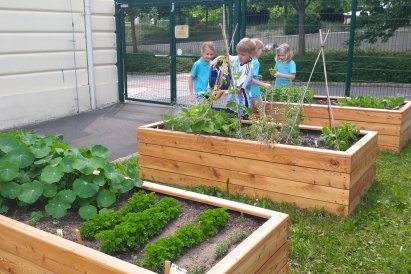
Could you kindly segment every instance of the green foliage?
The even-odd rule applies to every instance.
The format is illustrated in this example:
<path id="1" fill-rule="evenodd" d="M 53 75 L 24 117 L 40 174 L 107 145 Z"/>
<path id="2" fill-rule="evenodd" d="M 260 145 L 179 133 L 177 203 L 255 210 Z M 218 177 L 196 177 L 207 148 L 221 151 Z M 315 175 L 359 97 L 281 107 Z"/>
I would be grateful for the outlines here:
<path id="1" fill-rule="evenodd" d="M 366 41 L 372 43 L 376 43 L 380 38 L 382 42 L 386 42 L 394 35 L 395 31 L 402 27 L 406 27 L 410 25 L 409 19 L 411 16 L 411 9 L 409 0 L 384 1 L 378 0 L 364 0 L 364 9 L 357 20 L 357 25 L 364 30 L 357 35 L 356 36 L 356 42 Z"/>
<path id="2" fill-rule="evenodd" d="M 90 148 L 71 148 L 62 142 L 63 136 L 57 136 L 51 135 L 47 136 L 28 131 L 16 131 L 5 133 L 0 133 L 0 194 L 1 200 L 0 209 L 4 214 L 8 208 L 6 204 L 14 200 L 24 207 L 35 203 L 44 204 L 46 213 L 54 218 L 60 218 L 66 215 L 69 209 L 80 209 L 80 215 L 89 219 L 98 209 L 111 206 L 115 201 L 117 195 L 128 191 L 138 184 L 137 179 L 128 179 L 121 175 L 115 166 L 106 161 L 111 151 L 100 145 L 96 145 Z"/>
<path id="3" fill-rule="evenodd" d="M 165 260 L 173 261 L 180 257 L 186 250 L 196 245 L 210 237 L 215 236 L 227 223 L 229 216 L 225 208 L 219 208 L 217 209 L 210 209 L 206 210 L 199 215 L 196 222 L 185 225 L 179 228 L 173 236 L 166 237 L 155 241 L 144 248 L 144 258 L 141 264 L 143 266 L 157 272 L 162 272 L 163 270 Z"/>
<path id="4" fill-rule="evenodd" d="M 399 52 L 370 50 L 354 50 L 352 81 L 362 83 L 411 83 L 411 61 L 411 51 L 403 51 Z M 326 56 L 328 82 L 346 82 L 347 73 L 347 50 L 337 50 L 327 49 Z M 293 59 L 297 65 L 296 81 L 307 82 L 314 65 L 316 59 L 319 51 L 315 51 L 307 51 L 304 57 L 300 57 L 296 54 Z M 259 58 L 260 66 L 260 72 L 264 79 L 272 79 L 269 73 L 268 68 L 272 67 L 274 63 L 275 51 L 270 51 L 265 53 Z M 324 77 L 323 66 L 317 64 L 312 77 L 311 81 L 318 82 L 324 82 Z"/>
<path id="5" fill-rule="evenodd" d="M 286 87 L 274 87 L 270 89 L 265 89 L 262 94 L 262 97 L 266 100 L 272 102 L 283 102 L 296 103 L 300 103 L 303 96 L 304 95 L 303 103 L 311 103 L 313 98 L 315 94 L 313 90 L 309 89 L 305 90 L 305 87 L 293 86 Z"/>
<path id="6" fill-rule="evenodd" d="M 317 33 L 320 28 L 321 24 L 319 15 L 314 13 L 306 13 L 305 16 L 304 26 L 304 30 L 305 34 L 313 33 Z M 298 14 L 295 13 L 289 14 L 286 19 L 284 31 L 285 36 L 286 35 L 294 35 L 299 33 L 298 26 L 299 28 Z"/>
<path id="7" fill-rule="evenodd" d="M 323 127 L 321 137 L 325 138 L 326 145 L 331 147 L 337 150 L 344 151 L 350 147 L 350 143 L 358 138 L 360 132 L 353 123 L 345 123 L 339 126 L 335 126 L 334 128 L 330 127 Z"/>
<path id="8" fill-rule="evenodd" d="M 113 229 L 116 225 L 120 223 L 128 213 L 135 212 L 139 212 L 143 211 L 147 209 L 155 203 L 154 193 L 146 193 L 141 191 L 135 193 L 128 201 L 125 206 L 118 211 L 101 212 L 93 216 L 93 218 L 87 221 L 83 222 L 80 228 L 80 232 L 83 239 L 90 239 L 94 238 L 97 233 L 104 230 L 108 230 Z"/>
<path id="9" fill-rule="evenodd" d="M 30 220 L 28 222 L 29 225 L 34 226 L 44 217 L 43 213 L 40 211 L 34 211 L 36 212 L 32 212 L 31 215 Z"/>
<path id="10" fill-rule="evenodd" d="M 211 108 L 205 101 L 197 105 L 186 108 L 182 108 L 180 112 L 175 115 L 163 115 L 164 123 L 164 128 L 179 131 L 196 133 L 217 134 L 229 135 L 238 130 L 238 122 L 237 118 L 223 111 L 218 111 Z"/>
<path id="11" fill-rule="evenodd" d="M 386 109 L 397 110 L 403 105 L 405 101 L 403 97 L 389 97 L 387 96 L 376 98 L 368 96 L 354 96 L 352 97 L 342 98 L 337 100 L 339 106 L 348 106 L 368 108 Z"/>
<path id="12" fill-rule="evenodd" d="M 160 233 L 170 220 L 178 216 L 181 211 L 181 205 L 175 198 L 165 197 L 148 209 L 141 212 L 133 212 L 129 213 L 122 219 L 121 223 L 117 225 L 111 230 L 105 230 L 101 231 L 95 235 L 95 238 L 101 240 L 100 250 L 109 254 L 114 254 L 128 251 L 128 250 L 137 248 L 148 241 L 152 237 Z"/>
<path id="13" fill-rule="evenodd" d="M 227 254 L 230 247 L 235 244 L 243 240 L 247 235 L 246 231 L 243 229 L 238 229 L 226 240 L 219 243 L 216 248 L 214 254 L 215 259 L 217 260 L 223 257 Z"/>
<path id="14" fill-rule="evenodd" d="M 152 73 L 170 73 L 170 57 L 156 56 L 152 54 L 127 54 L 125 60 L 125 68 L 127 72 Z M 177 59 L 176 68 L 178 73 L 186 72 L 190 71 L 193 64 L 198 58 L 188 58 L 178 57 Z"/>

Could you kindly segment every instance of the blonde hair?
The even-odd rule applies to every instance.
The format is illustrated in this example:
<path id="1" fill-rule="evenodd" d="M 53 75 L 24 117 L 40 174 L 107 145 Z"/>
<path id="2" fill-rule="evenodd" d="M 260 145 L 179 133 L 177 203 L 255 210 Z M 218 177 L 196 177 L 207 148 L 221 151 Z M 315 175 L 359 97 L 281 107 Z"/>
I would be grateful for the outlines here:
<path id="1" fill-rule="evenodd" d="M 237 52 L 243 52 L 252 54 L 256 49 L 256 45 L 255 42 L 248 38 L 242 38 L 237 45 L 236 50 L 237 48 Z"/>
<path id="2" fill-rule="evenodd" d="M 287 62 L 293 59 L 294 54 L 291 48 L 288 43 L 282 43 L 284 44 L 280 44 L 276 49 L 276 54 L 275 61 L 278 61 L 278 53 L 279 51 L 283 51 L 285 53 L 286 59 Z"/>
<path id="3" fill-rule="evenodd" d="M 252 38 L 254 39 L 250 39 L 255 43 L 255 51 L 262 50 L 264 49 L 264 45 L 262 41 L 261 40 L 257 38 Z"/>
<path id="4" fill-rule="evenodd" d="M 215 51 L 215 50 L 213 42 L 204 42 L 201 47 L 201 53 L 203 53 L 207 48 L 213 51 L 214 53 Z"/>

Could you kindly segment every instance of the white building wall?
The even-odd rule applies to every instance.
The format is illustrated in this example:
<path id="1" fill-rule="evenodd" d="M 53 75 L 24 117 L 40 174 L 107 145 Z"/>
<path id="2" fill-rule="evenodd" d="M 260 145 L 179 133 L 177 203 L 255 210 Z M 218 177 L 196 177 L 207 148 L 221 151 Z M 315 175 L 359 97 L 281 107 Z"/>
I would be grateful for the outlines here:
<path id="1" fill-rule="evenodd" d="M 87 64 L 84 10 L 84 0 L 22 0 L 16 1 L 0 0 L 0 130 L 8 129 L 57 118 L 91 110 Z M 114 0 L 91 0 L 93 36 L 93 50 L 97 108 L 118 102 L 117 70 L 115 65 L 116 61 L 116 50 Z"/>

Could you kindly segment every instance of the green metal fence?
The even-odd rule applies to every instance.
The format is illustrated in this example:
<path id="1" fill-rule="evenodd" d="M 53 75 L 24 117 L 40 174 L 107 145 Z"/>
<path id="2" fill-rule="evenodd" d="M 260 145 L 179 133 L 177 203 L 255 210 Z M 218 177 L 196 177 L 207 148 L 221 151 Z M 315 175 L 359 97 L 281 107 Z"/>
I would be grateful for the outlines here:
<path id="1" fill-rule="evenodd" d="M 264 81 L 273 81 L 267 70 L 274 65 L 275 49 L 281 42 L 290 44 L 295 54 L 294 59 L 297 65 L 297 75 L 294 85 L 306 85 L 320 49 L 319 29 L 328 34 L 324 47 L 330 94 L 339 96 L 350 95 L 394 96 L 399 95 L 411 100 L 411 4 L 409 0 L 392 1 L 385 5 L 363 5 L 363 2 L 378 2 L 371 1 L 343 0 L 302 1 L 278 0 L 273 1 L 241 0 L 123 0 L 116 3 L 118 39 L 119 81 L 120 99 L 156 102 L 164 104 L 187 103 L 188 97 L 188 74 L 194 61 L 199 58 L 201 44 L 205 41 L 214 41 L 217 55 L 224 52 L 224 44 L 219 24 L 223 22 L 223 8 L 226 21 L 226 32 L 233 41 L 232 54 L 236 43 L 242 37 L 258 38 L 263 41 L 267 49 L 260 60 L 260 73 Z M 314 71 L 310 85 L 318 94 L 325 94 L 326 88 L 321 58 Z M 391 37 L 372 37 L 387 25 L 395 27 Z M 300 24 L 301 13 L 293 3 L 306 3 L 304 13 L 304 24 Z M 188 32 L 188 37 L 180 38 L 182 34 L 177 32 Z"/>
<path id="2" fill-rule="evenodd" d="M 299 12 L 291 3 L 297 1 L 275 1 L 271 4 L 263 7 L 252 4 L 259 1 L 248 1 L 246 36 L 258 38 L 265 43 L 267 50 L 260 60 L 261 64 L 260 72 L 264 80 L 271 81 L 267 68 L 274 66 L 275 48 L 282 43 L 289 43 L 295 54 L 294 60 L 297 65 L 296 85 L 306 85 L 321 47 L 319 36 L 319 28 L 324 33 L 329 32 L 325 45 L 325 54 L 330 93 L 337 96 L 363 95 L 380 96 L 387 95 L 394 96 L 401 95 L 411 100 L 411 1 L 392 1 L 391 6 L 372 5 L 360 6 L 356 0 L 344 1 L 329 0 L 331 1 L 311 1 L 304 11 L 304 35 L 300 35 Z M 321 58 L 314 71 L 311 85 L 318 94 L 325 94 L 325 78 Z M 382 37 L 374 39 L 370 34 L 376 34 L 385 23 L 400 27 L 384 42 Z M 371 40 L 359 40 L 368 36 Z"/>
<path id="3" fill-rule="evenodd" d="M 225 45 L 223 41 L 222 26 L 229 37 L 232 37 L 234 22 L 238 21 L 240 0 L 231 1 L 223 0 L 202 0 L 186 1 L 182 0 L 172 1 L 163 0 L 143 1 L 124 0 L 116 3 L 118 57 L 120 99 L 159 103 L 164 104 L 184 104 L 189 103 L 189 95 L 188 88 L 189 72 L 193 64 L 200 56 L 200 48 L 204 41 L 213 41 L 217 55 L 224 53 Z M 240 35 L 236 35 L 238 40 Z"/>

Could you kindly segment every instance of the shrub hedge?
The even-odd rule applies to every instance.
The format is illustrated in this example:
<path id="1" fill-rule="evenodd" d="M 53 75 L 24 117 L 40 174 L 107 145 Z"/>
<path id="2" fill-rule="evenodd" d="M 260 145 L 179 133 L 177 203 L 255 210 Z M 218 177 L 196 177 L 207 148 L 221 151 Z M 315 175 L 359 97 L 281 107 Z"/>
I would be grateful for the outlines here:
<path id="1" fill-rule="evenodd" d="M 371 82 L 382 83 L 386 82 L 395 83 L 411 83 L 411 51 L 401 52 L 365 51 L 361 50 L 354 53 L 352 82 Z M 151 55 L 131 54 L 126 57 L 126 72 L 152 73 L 168 73 L 170 70 L 170 58 Z M 345 82 L 347 69 L 348 58 L 347 51 L 326 50 L 328 82 Z M 304 82 L 308 80 L 310 74 L 319 51 L 309 51 L 302 57 L 295 56 L 293 60 L 297 63 L 297 72 L 296 81 Z M 268 69 L 274 66 L 275 51 L 264 53 L 260 60 L 260 69 L 259 73 L 264 81 L 274 79 L 270 75 Z M 199 57 L 177 57 L 177 73 L 189 72 L 193 64 Z M 324 81 L 323 67 L 321 62 L 319 62 L 314 72 L 312 81 Z"/>
<path id="2" fill-rule="evenodd" d="M 382 83 L 386 82 L 397 83 L 411 83 L 411 55 L 411 51 L 403 52 L 364 51 L 363 50 L 354 52 L 352 82 L 373 82 Z M 347 69 L 348 59 L 347 51 L 326 50 L 327 71 L 328 81 L 333 82 L 345 82 Z M 295 55 L 293 59 L 296 63 L 297 69 L 296 81 L 306 82 L 309 77 L 319 51 L 311 51 L 301 58 Z M 268 69 L 274 66 L 274 62 L 275 52 L 271 51 L 264 54 L 260 59 L 260 69 L 259 73 L 265 81 L 273 79 L 270 75 Z M 321 59 L 316 67 L 313 76 L 312 81 L 324 81 L 324 75 Z"/>

